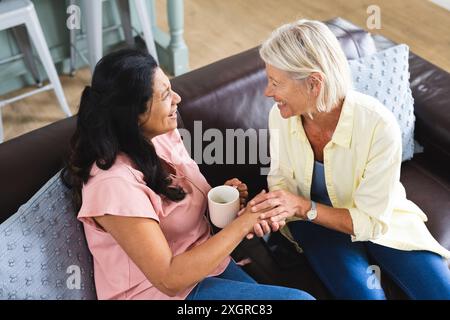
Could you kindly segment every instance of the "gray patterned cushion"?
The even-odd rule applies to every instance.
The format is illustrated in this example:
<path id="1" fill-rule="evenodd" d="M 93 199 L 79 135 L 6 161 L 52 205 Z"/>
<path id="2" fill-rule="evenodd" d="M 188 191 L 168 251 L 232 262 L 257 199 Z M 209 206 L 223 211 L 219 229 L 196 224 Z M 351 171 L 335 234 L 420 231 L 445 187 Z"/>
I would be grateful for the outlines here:
<path id="1" fill-rule="evenodd" d="M 414 102 L 411 91 L 409 81 L 409 65 L 408 61 L 409 53 L 409 49 L 407 45 L 401 44 L 368 56 L 349 61 L 350 67 L 352 74 L 354 88 L 358 91 L 376 98 L 394 114 L 400 127 L 402 134 L 403 151 L 402 158 L 403 161 L 411 159 L 414 153 L 414 125 L 415 121 L 414 110 Z"/>
<path id="2" fill-rule="evenodd" d="M 45 184 L 28 202 L 21 206 L 16 213 L 0 225 L 0 299 L 96 299 L 95 287 L 93 277 L 92 259 L 85 240 L 82 224 L 78 221 L 70 200 L 70 192 L 63 184 L 58 173 Z"/>

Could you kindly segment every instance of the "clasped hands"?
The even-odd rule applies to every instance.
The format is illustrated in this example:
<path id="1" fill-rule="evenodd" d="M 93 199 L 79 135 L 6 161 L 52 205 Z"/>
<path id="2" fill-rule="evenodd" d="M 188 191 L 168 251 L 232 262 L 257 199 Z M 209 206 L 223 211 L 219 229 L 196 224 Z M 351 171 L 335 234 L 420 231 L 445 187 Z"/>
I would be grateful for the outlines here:
<path id="1" fill-rule="evenodd" d="M 301 219 L 306 219 L 306 213 L 311 207 L 311 201 L 285 190 L 280 190 L 269 192 L 262 191 L 256 196 L 245 206 L 248 195 L 248 191 L 247 186 L 236 178 L 226 181 L 225 185 L 235 186 L 239 191 L 241 200 L 241 210 L 238 215 L 245 213 L 259 214 L 258 223 L 255 224 L 252 232 L 247 235 L 247 239 L 251 239 L 255 235 L 261 237 L 271 232 L 275 232 L 282 228 L 286 223 L 286 219 L 295 216 Z"/>

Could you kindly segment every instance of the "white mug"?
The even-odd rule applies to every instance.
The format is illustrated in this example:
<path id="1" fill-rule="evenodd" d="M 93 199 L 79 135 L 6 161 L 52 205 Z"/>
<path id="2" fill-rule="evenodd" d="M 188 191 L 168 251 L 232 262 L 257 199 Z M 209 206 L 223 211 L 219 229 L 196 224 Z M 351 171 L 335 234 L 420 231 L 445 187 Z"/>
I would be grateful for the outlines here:
<path id="1" fill-rule="evenodd" d="M 208 205 L 210 218 L 212 223 L 216 226 L 220 228 L 224 228 L 230 222 L 235 219 L 240 208 L 240 202 L 239 191 L 235 188 L 231 186 L 223 185 L 211 189 L 208 193 Z"/>

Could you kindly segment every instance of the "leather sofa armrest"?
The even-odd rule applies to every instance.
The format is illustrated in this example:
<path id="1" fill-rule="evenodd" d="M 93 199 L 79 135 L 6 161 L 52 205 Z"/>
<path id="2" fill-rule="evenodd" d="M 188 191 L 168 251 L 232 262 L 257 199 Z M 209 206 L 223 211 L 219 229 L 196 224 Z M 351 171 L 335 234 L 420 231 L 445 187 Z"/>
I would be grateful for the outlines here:
<path id="1" fill-rule="evenodd" d="M 450 74 L 442 69 L 414 54 L 411 52 L 409 57 L 411 78 L 410 77 L 411 88 L 414 99 L 414 105 L 416 118 L 415 133 L 415 138 L 424 148 L 426 157 L 446 172 L 450 172 L 448 168 L 450 161 Z M 450 182 L 450 175 L 448 175 L 449 180 Z"/>

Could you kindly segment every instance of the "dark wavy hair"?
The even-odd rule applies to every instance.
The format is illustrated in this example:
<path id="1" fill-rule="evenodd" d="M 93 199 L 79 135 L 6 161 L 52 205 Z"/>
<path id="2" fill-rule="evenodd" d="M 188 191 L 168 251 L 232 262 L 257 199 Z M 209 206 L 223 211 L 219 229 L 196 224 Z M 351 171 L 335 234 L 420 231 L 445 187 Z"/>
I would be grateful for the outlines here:
<path id="1" fill-rule="evenodd" d="M 182 200 L 186 195 L 181 188 L 170 187 L 171 180 L 151 142 L 143 133 L 139 124 L 139 116 L 147 112 L 148 101 L 152 99 L 154 74 L 158 66 L 155 60 L 150 54 L 133 49 L 126 49 L 111 53 L 103 57 L 97 64 L 93 74 L 91 86 L 86 86 L 82 94 L 78 114 L 76 130 L 71 139 L 71 149 L 70 156 L 65 167 L 62 172 L 62 178 L 66 185 L 73 190 L 73 201 L 77 212 L 81 207 L 82 200 L 81 193 L 83 185 L 89 180 L 91 168 L 94 163 L 103 170 L 108 170 L 114 163 L 119 152 L 125 153 L 142 173 L 147 186 L 158 194 L 163 195 L 174 201 Z"/>

